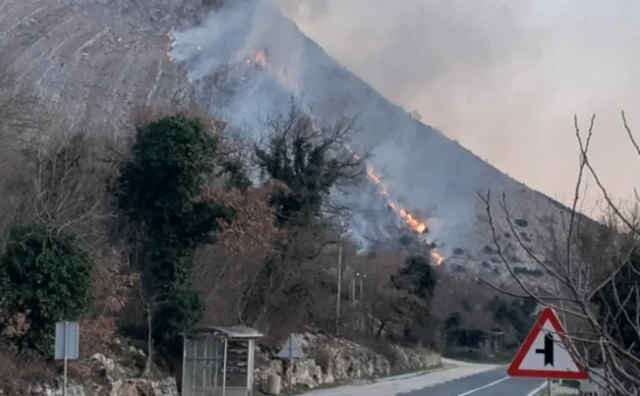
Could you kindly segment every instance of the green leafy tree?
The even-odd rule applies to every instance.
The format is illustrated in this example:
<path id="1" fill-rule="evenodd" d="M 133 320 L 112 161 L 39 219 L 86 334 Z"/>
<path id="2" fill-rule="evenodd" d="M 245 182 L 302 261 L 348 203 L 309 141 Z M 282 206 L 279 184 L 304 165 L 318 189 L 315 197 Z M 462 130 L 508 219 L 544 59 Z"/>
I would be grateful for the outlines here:
<path id="1" fill-rule="evenodd" d="M 404 267 L 400 270 L 395 283 L 408 289 L 411 294 L 417 297 L 428 307 L 431 303 L 438 280 L 437 274 L 432 267 L 429 257 L 421 256 L 410 256 L 406 258 Z"/>
<path id="2" fill-rule="evenodd" d="M 50 353 L 53 346 L 55 322 L 65 320 L 77 320 L 89 308 L 91 300 L 91 283 L 92 261 L 88 255 L 77 247 L 72 237 L 51 231 L 42 225 L 34 223 L 30 225 L 15 227 L 11 231 L 4 255 L 0 261 L 0 284 L 2 288 L 5 319 L 21 314 L 25 314 L 29 327 L 28 331 L 18 337 L 20 347 L 33 349 L 43 354 Z"/>
<path id="3" fill-rule="evenodd" d="M 117 196 L 119 205 L 130 220 L 140 225 L 143 231 L 153 239 L 160 238 L 174 245 L 192 247 L 207 240 L 217 220 L 222 214 L 222 209 L 200 199 L 206 180 L 214 170 L 217 140 L 202 121 L 181 116 L 172 116 L 155 121 L 137 128 L 136 140 L 132 150 L 132 160 L 124 164 L 121 170 L 120 182 Z"/>
<path id="4" fill-rule="evenodd" d="M 342 208 L 329 204 L 331 190 L 336 186 L 357 182 L 363 173 L 363 158 L 354 156 L 345 148 L 354 130 L 350 122 L 342 121 L 331 126 L 314 124 L 310 116 L 293 101 L 289 113 L 273 117 L 266 125 L 268 132 L 263 142 L 255 148 L 255 156 L 258 167 L 264 178 L 279 186 L 271 190 L 270 203 L 274 209 L 277 227 L 287 235 L 264 264 L 255 285 L 247 289 L 247 299 L 253 302 L 252 307 L 258 307 L 258 318 L 253 322 L 258 323 L 272 304 L 304 304 L 310 297 L 308 279 L 302 276 L 302 263 L 319 255 L 332 238 L 327 231 L 331 227 L 327 218 L 339 216 Z"/>
<path id="5" fill-rule="evenodd" d="M 328 159 L 326 153 L 327 148 L 319 145 L 315 145 L 303 136 L 295 136 L 290 139 L 285 136 L 276 136 L 271 139 L 269 150 L 257 149 L 256 153 L 260 165 L 267 174 L 272 178 L 283 182 L 289 188 L 277 190 L 272 197 L 272 204 L 278 208 L 277 217 L 280 224 L 284 225 L 296 222 L 303 223 L 308 223 L 319 214 L 323 201 L 340 175 L 337 161 L 333 159 Z"/>
<path id="6" fill-rule="evenodd" d="M 137 255 L 136 265 L 141 272 L 144 286 L 144 300 L 154 324 L 152 331 L 156 342 L 169 346 L 179 339 L 179 333 L 197 323 L 202 318 L 203 304 L 199 296 L 192 288 L 192 263 L 195 250 L 200 244 L 212 241 L 220 220 L 230 220 L 234 212 L 221 205 L 212 203 L 202 198 L 204 188 L 216 169 L 216 157 L 218 146 L 218 139 L 201 120 L 175 114 L 137 127 L 136 141 L 132 148 L 132 160 L 122 165 L 116 196 L 119 207 L 136 229 L 137 233 L 136 249 Z M 240 169 L 234 168 L 236 176 L 241 174 Z"/>
<path id="7" fill-rule="evenodd" d="M 331 126 L 316 126 L 309 115 L 293 102 L 288 116 L 274 118 L 269 125 L 271 132 L 267 137 L 265 144 L 256 148 L 255 152 L 259 168 L 266 177 L 283 183 L 287 188 L 274 190 L 271 200 L 277 211 L 277 219 L 281 226 L 301 225 L 308 226 L 317 221 L 333 187 L 337 185 L 359 180 L 363 173 L 364 158 L 355 156 L 346 150 L 354 126 L 346 120 Z"/>
<path id="8" fill-rule="evenodd" d="M 431 337 L 429 333 L 433 328 L 433 321 L 430 314 L 431 308 L 431 303 L 438 280 L 437 274 L 433 268 L 429 257 L 418 255 L 411 255 L 406 258 L 403 266 L 400 270 L 397 275 L 392 276 L 392 283 L 396 289 L 403 291 L 407 294 L 406 302 L 401 309 L 411 313 L 413 320 L 409 323 L 405 324 L 404 337 L 406 341 L 414 341 L 425 340 Z"/>

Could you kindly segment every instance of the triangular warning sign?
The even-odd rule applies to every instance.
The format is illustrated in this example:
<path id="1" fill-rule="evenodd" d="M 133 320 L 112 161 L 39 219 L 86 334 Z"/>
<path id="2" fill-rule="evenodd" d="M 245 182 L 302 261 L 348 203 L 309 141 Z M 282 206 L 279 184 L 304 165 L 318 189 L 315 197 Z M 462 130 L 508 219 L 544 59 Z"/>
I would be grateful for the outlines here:
<path id="1" fill-rule="evenodd" d="M 291 334 L 286 343 L 279 353 L 278 353 L 277 357 L 285 359 L 299 359 L 304 358 L 304 353 L 301 348 L 297 340 L 293 334 Z"/>
<path id="2" fill-rule="evenodd" d="M 565 331 L 556 314 L 552 308 L 547 307 L 543 311 L 514 358 L 508 370 L 508 375 L 515 377 L 543 378 L 548 379 L 588 380 L 590 376 L 576 360 L 574 351 L 565 337 Z"/>

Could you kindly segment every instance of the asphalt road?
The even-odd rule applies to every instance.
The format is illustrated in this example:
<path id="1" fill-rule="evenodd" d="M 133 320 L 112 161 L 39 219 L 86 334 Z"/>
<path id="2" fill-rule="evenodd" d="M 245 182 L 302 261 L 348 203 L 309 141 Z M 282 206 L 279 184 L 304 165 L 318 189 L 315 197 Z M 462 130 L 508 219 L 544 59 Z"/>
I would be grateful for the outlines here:
<path id="1" fill-rule="evenodd" d="M 545 381 L 529 379 L 517 379 L 508 377 L 505 366 L 501 368 L 433 386 L 419 390 L 400 394 L 403 396 L 527 396 L 543 385 Z"/>

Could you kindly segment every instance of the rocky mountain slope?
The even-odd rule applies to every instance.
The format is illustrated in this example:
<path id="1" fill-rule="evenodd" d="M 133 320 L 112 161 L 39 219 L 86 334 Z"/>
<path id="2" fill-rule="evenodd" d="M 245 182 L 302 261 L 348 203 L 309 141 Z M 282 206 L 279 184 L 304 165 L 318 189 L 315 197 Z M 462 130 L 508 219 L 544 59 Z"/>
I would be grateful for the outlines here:
<path id="1" fill-rule="evenodd" d="M 438 131 L 416 120 L 401 108 L 389 102 L 360 79 L 339 65 L 275 8 L 266 3 L 250 0 L 227 1 L 219 10 L 219 1 L 198 0 L 139 2 L 128 0 L 5 0 L 0 6 L 0 49 L 3 61 L 18 71 L 21 83 L 35 88 L 47 100 L 58 100 L 71 111 L 87 111 L 97 117 L 116 120 L 126 116 L 135 103 L 164 104 L 194 100 L 201 106 L 223 115 L 237 126 L 258 132 L 260 117 L 283 108 L 291 95 L 298 95 L 320 120 L 330 122 L 344 116 L 356 116 L 358 130 L 353 147 L 356 151 L 371 150 L 370 164 L 380 177 L 398 207 L 404 207 L 428 223 L 429 231 L 424 235 L 446 258 L 446 265 L 463 272 L 483 272 L 501 277 L 507 275 L 496 254 L 486 222 L 485 204 L 478 199 L 477 192 L 491 190 L 496 197 L 505 192 L 515 222 L 517 237 L 537 253 L 544 255 L 546 230 L 565 208 L 549 198 L 502 173 Z M 350 228 L 359 236 L 392 237 L 379 225 L 403 220 L 391 214 L 379 187 L 348 198 L 358 213 Z M 495 212 L 499 235 L 511 260 L 522 269 L 530 265 L 497 205 Z M 536 279 L 543 274 L 539 269 L 523 270 Z"/>

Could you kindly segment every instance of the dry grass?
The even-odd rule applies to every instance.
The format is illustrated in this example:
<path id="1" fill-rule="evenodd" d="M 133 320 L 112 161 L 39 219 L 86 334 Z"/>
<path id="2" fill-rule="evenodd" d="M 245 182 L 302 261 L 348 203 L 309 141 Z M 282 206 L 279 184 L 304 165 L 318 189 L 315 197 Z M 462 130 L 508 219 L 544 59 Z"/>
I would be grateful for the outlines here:
<path id="1" fill-rule="evenodd" d="M 134 106 L 131 112 L 130 121 L 133 126 L 137 127 L 164 118 L 178 115 L 191 119 L 196 119 L 206 125 L 209 125 L 213 132 L 220 132 L 226 127 L 226 123 L 212 117 L 206 112 L 194 106 L 187 107 L 163 106 L 152 106 L 141 104 Z"/>
<path id="2" fill-rule="evenodd" d="M 0 389 L 9 395 L 27 395 L 27 386 L 34 383 L 35 380 L 43 382 L 49 382 L 53 381 L 57 373 L 54 365 L 48 363 L 41 358 L 40 359 L 18 356 L 11 351 L 4 349 L 0 351 Z"/>

